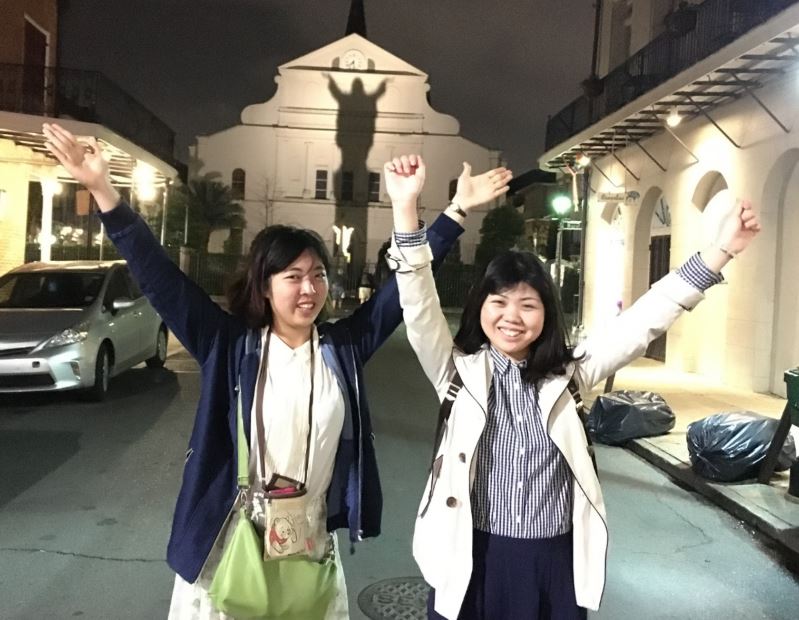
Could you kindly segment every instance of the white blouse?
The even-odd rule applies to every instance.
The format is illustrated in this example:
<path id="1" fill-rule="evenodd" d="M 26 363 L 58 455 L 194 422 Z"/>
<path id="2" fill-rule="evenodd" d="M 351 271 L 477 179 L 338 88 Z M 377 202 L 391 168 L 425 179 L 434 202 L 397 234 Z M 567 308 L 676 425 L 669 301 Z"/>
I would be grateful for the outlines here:
<path id="1" fill-rule="evenodd" d="M 262 409 L 266 442 L 265 465 L 267 483 L 275 473 L 300 481 L 304 478 L 304 465 L 308 428 L 308 410 L 310 386 L 310 340 L 294 350 L 274 334 L 271 339 Z M 334 375 L 323 362 L 320 350 L 318 332 L 314 329 L 313 339 L 314 353 L 314 378 L 313 427 L 311 433 L 311 451 L 306 482 L 309 495 L 313 498 L 324 496 L 331 480 L 334 462 L 345 414 L 344 398 Z M 258 481 L 260 450 L 256 425 L 256 407 L 254 402 L 251 414 L 250 437 L 250 480 L 254 484 Z M 266 349 L 266 328 L 262 337 L 262 351 Z M 261 373 L 260 367 L 256 385 Z"/>

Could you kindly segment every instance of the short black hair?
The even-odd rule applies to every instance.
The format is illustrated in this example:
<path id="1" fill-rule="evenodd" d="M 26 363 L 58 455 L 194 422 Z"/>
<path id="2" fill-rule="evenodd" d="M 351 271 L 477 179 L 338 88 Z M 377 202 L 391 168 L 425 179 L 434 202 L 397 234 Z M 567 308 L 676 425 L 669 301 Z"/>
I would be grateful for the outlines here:
<path id="1" fill-rule="evenodd" d="M 575 359 L 569 342 L 564 319 L 556 288 L 543 263 L 532 253 L 513 250 L 508 250 L 497 255 L 489 262 L 481 279 L 469 291 L 462 315 L 459 329 L 453 341 L 459 349 L 468 354 L 476 353 L 488 340 L 482 328 L 480 319 L 482 307 L 488 295 L 500 293 L 511 289 L 521 283 L 526 283 L 539 293 L 544 307 L 544 323 L 541 335 L 531 344 L 526 361 L 526 367 L 522 372 L 522 379 L 537 386 L 539 381 L 549 374 L 564 374 L 566 365 Z"/>
<path id="2" fill-rule="evenodd" d="M 243 272 L 236 278 L 227 291 L 228 302 L 231 313 L 244 319 L 250 328 L 261 328 L 272 324 L 272 309 L 266 298 L 270 276 L 285 270 L 306 250 L 316 255 L 322 262 L 326 271 L 330 270 L 330 259 L 324 243 L 320 236 L 312 230 L 283 225 L 274 225 L 266 228 L 257 234 L 250 247 Z"/>

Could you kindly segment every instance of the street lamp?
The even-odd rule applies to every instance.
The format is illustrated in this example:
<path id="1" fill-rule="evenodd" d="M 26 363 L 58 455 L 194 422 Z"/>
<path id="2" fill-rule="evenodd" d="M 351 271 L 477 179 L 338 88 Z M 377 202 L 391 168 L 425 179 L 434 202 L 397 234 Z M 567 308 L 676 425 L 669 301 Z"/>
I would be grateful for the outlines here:
<path id="1" fill-rule="evenodd" d="M 562 235 L 564 228 L 563 224 L 565 216 L 571 211 L 573 205 L 572 200 L 567 194 L 557 194 L 552 198 L 551 205 L 558 223 L 556 241 L 556 267 L 555 282 L 560 294 L 561 284 L 562 244 Z"/>
<path id="2" fill-rule="evenodd" d="M 677 106 L 673 106 L 671 109 L 669 114 L 666 119 L 666 123 L 669 127 L 673 128 L 679 125 L 682 119 Z"/>

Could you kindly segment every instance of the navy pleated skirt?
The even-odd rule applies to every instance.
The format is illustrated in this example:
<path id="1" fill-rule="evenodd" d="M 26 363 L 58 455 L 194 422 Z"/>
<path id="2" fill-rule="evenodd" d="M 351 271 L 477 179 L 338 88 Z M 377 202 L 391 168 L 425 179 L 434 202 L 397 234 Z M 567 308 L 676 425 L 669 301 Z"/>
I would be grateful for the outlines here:
<path id="1" fill-rule="evenodd" d="M 571 533 L 545 539 L 519 539 L 495 535 L 475 530 L 473 537 L 473 572 L 458 620 L 586 620 L 587 610 L 577 606 L 574 589 L 572 537 Z M 434 611 L 435 590 L 431 590 L 428 600 L 428 619 L 433 620 L 444 620 L 444 617 Z"/>

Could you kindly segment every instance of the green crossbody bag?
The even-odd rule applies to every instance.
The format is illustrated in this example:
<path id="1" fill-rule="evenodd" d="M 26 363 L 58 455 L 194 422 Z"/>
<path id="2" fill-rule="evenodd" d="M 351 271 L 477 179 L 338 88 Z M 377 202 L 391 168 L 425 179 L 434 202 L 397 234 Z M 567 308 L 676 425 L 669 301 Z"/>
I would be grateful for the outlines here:
<path id="1" fill-rule="evenodd" d="M 217 609 L 237 619 L 322 620 L 337 591 L 336 565 L 330 553 L 320 561 L 314 561 L 306 557 L 292 557 L 276 560 L 264 560 L 264 542 L 247 513 L 250 490 L 248 467 L 249 455 L 242 416 L 241 389 L 238 389 L 238 418 L 237 427 L 239 496 L 233 508 L 234 525 L 209 589 L 209 596 Z"/>

